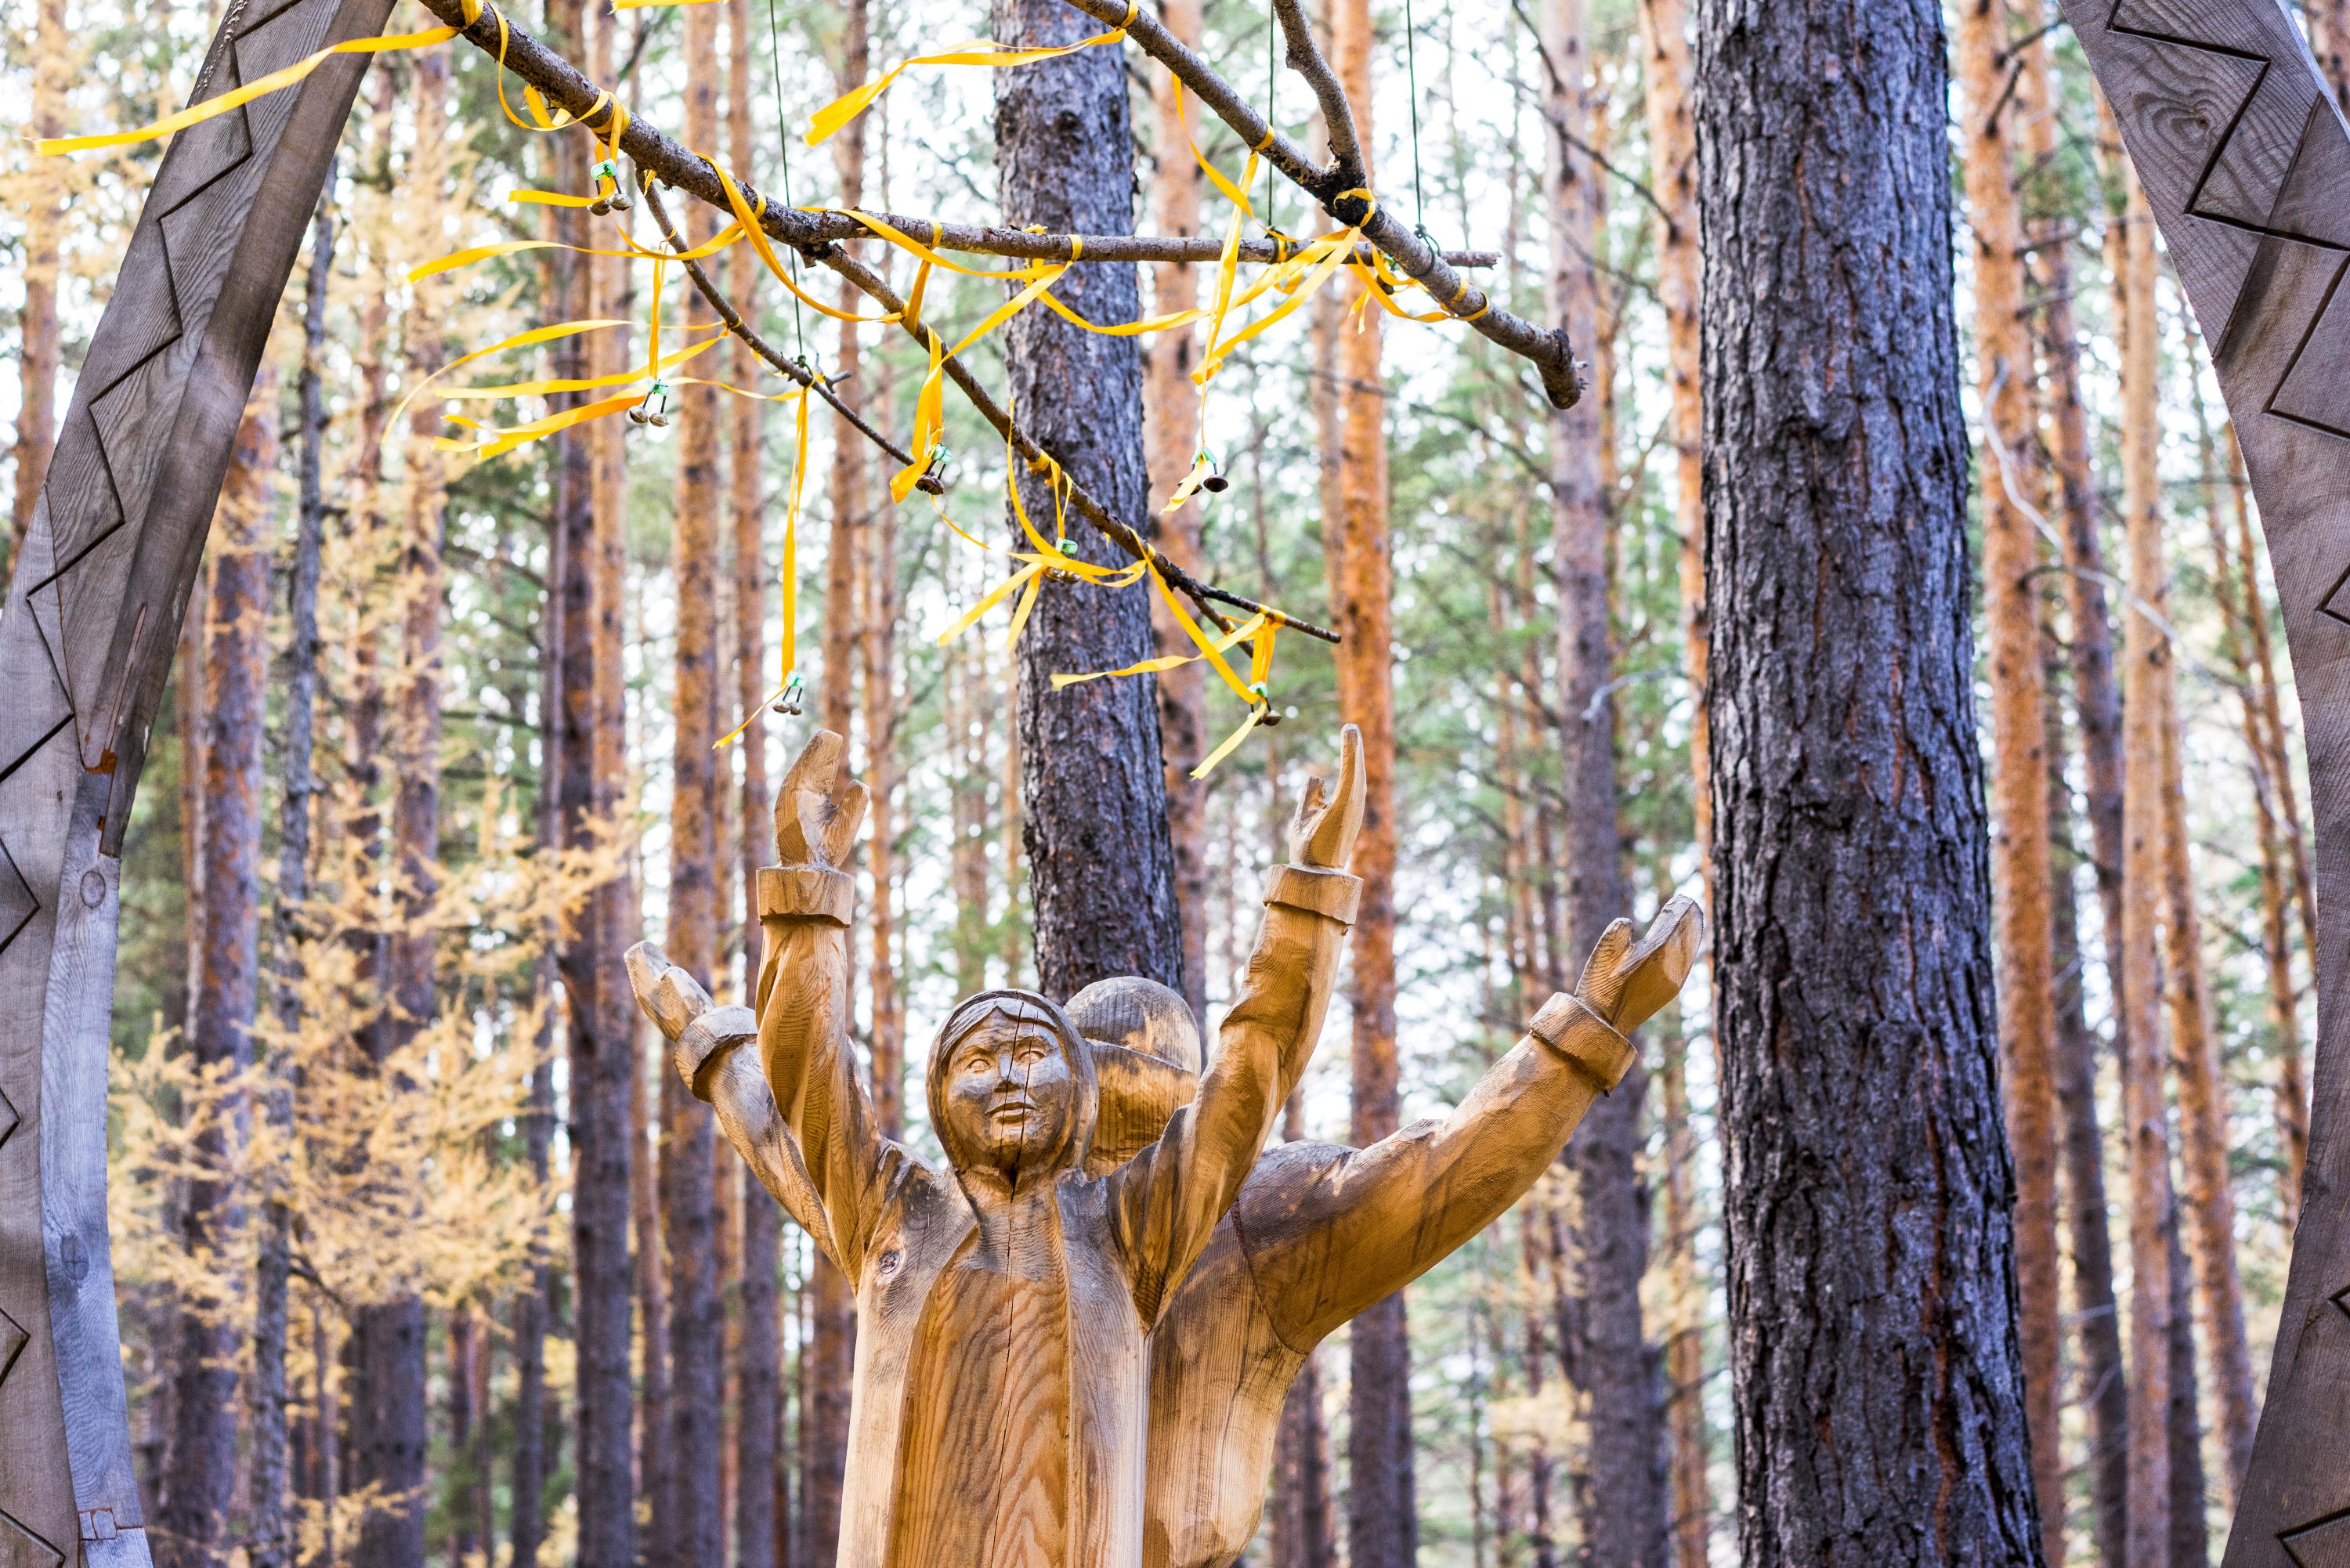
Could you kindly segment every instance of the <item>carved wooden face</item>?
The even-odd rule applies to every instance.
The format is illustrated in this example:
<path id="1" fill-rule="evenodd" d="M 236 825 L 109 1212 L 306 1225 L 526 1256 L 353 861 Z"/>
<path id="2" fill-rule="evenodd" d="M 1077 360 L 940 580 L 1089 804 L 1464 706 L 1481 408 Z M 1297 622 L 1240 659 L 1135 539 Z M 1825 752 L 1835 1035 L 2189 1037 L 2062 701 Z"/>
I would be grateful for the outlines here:
<path id="1" fill-rule="evenodd" d="M 979 1160 L 1011 1177 L 1040 1164 L 1056 1160 L 1070 1134 L 1076 1112 L 1074 1077 L 1062 1044 L 1054 1031 L 1040 1023 L 998 1014 L 956 1042 L 945 1071 L 943 1105 L 933 1111 L 944 1120 L 941 1138 L 950 1149 L 973 1152 Z"/>

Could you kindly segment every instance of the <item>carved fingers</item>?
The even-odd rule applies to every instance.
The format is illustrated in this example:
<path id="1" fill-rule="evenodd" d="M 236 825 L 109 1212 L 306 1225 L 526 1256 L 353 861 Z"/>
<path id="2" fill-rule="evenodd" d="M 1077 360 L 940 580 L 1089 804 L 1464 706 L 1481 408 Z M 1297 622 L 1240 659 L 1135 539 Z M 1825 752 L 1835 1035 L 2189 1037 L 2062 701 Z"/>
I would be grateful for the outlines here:
<path id="1" fill-rule="evenodd" d="M 810 738 L 777 789 L 775 810 L 776 852 L 780 865 L 837 867 L 845 864 L 868 806 L 868 794 L 862 783 L 845 772 L 846 742 L 836 732 L 820 730 Z"/>
<path id="2" fill-rule="evenodd" d="M 629 948 L 625 959 L 632 990 L 642 1011 L 661 1031 L 665 1038 L 675 1042 L 693 1021 L 713 1007 L 712 1000 L 688 971 L 671 963 L 658 945 L 642 940 Z"/>
<path id="3" fill-rule="evenodd" d="M 1362 823 L 1366 784 L 1359 728 L 1349 723 L 1342 730 L 1339 772 L 1335 790 L 1318 774 L 1310 776 L 1291 828 L 1288 844 L 1291 861 L 1298 865 L 1326 868 L 1344 868 L 1348 861 Z"/>
<path id="4" fill-rule="evenodd" d="M 1705 921 L 1695 902 L 1685 897 L 1675 897 L 1666 904 L 1636 944 L 1628 919 L 1614 921 L 1595 946 L 1577 987 L 1577 996 L 1619 1032 L 1628 1033 L 1678 994 L 1702 947 Z"/>
<path id="5" fill-rule="evenodd" d="M 638 942 L 625 955 L 631 988 L 641 1008 L 672 1044 L 673 1064 L 689 1087 L 705 1098 L 709 1096 L 701 1080 L 703 1067 L 724 1050 L 756 1038 L 756 1020 L 748 1009 L 738 1005 L 719 1007 L 689 971 L 671 962 L 661 950 L 651 942 Z"/>

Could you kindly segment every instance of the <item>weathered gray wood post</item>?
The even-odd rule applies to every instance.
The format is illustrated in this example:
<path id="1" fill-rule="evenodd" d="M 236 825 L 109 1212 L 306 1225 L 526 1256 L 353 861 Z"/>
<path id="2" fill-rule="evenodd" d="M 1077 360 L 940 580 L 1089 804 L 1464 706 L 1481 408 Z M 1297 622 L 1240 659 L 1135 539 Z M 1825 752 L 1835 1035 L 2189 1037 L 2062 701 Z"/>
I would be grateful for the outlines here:
<path id="1" fill-rule="evenodd" d="M 131 1468 L 106 1214 L 106 1085 L 121 843 L 149 734 L 241 414 L 274 317 L 366 62 L 352 55 L 333 58 L 301 85 L 181 133 L 163 160 L 78 380 L 0 620 L 0 1568 L 53 1568 L 66 1561 L 142 1568 L 150 1555 Z M 380 32 L 390 0 L 231 0 L 191 98 L 206 98 L 286 65 L 327 44 Z"/>
<path id="2" fill-rule="evenodd" d="M 2303 713 L 2315 815 L 2319 1026 L 2305 1191 L 2262 1417 L 2226 1554 L 2227 1568 L 2350 1565 L 2350 954 L 2342 948 L 2350 906 L 2350 293 L 2337 292 L 2350 258 L 2350 130 L 2280 0 L 2064 0 L 2064 7 L 2109 99 L 2213 358 L 2245 454 L 2275 571 Z"/>

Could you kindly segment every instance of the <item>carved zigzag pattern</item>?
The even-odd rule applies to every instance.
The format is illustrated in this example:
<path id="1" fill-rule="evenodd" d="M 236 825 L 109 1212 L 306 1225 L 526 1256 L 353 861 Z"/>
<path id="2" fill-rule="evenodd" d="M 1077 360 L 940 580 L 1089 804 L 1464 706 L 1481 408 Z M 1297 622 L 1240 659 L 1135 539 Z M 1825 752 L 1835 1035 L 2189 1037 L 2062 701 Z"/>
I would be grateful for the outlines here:
<path id="1" fill-rule="evenodd" d="M 2350 259 L 2350 135 L 2324 83 L 2310 70 L 2280 6 L 2211 5 L 2209 0 L 2115 0 L 2106 15 L 2106 33 L 2141 40 L 2169 58 L 2140 60 L 2165 86 L 2139 94 L 2128 109 L 2140 133 L 2166 151 L 2184 154 L 2208 136 L 2208 149 L 2181 204 L 2184 216 L 2226 233 L 2184 224 L 2172 238 L 2182 275 L 2220 298 L 2226 324 L 2210 335 L 2214 362 L 2235 374 L 2283 358 L 2257 404 L 2262 415 L 2350 441 L 2350 395 L 2334 368 L 2350 360 L 2350 311 L 2333 312 Z M 2350 1568 L 2350 1509 L 2339 1509 L 2277 1532 L 2278 1543 L 2299 1568 Z M 2350 626 L 2350 566 L 2318 602 L 2321 614 Z M 2350 1284 L 2330 1298 L 2350 1314 Z M 2178 80 L 2166 67 L 2187 64 L 2193 71 Z M 2305 358 L 2313 375 L 2295 379 Z"/>
<path id="2" fill-rule="evenodd" d="M 186 258 L 202 253 L 217 221 L 205 198 L 253 161 L 259 140 L 251 104 L 217 121 L 207 163 L 156 212 L 148 229 L 161 262 L 147 275 L 160 277 L 144 340 L 134 337 L 120 352 L 125 357 L 82 406 L 78 421 L 104 482 L 101 493 L 86 488 L 79 507 L 51 497 L 47 567 L 26 590 L 25 601 L 51 667 L 64 711 L 14 756 L 0 756 L 2 782 L 75 720 L 75 691 L 62 581 L 132 520 L 130 464 L 152 464 L 155 435 L 119 413 L 157 362 L 182 344 L 202 306 L 189 298 L 182 278 Z M 252 60 L 254 53 L 289 54 L 283 47 L 270 50 L 262 36 L 306 0 L 273 0 L 246 16 L 218 53 L 219 82 L 209 67 L 198 83 L 198 95 L 234 88 L 286 62 L 274 57 Z M 40 906 L 4 842 L 0 842 L 0 954 L 31 923 Z M 139 332 L 137 313 L 125 312 L 122 331 Z M 90 607 L 111 617 L 119 607 Z M 135 451 L 142 437 L 149 451 Z"/>
<path id="3" fill-rule="evenodd" d="M 2217 39 L 2183 30 L 2189 16 L 2166 17 L 2163 0 L 2116 0 L 2107 16 L 2107 32 L 2200 57 L 2208 81 L 2241 83 L 2225 113 L 2184 202 L 2184 215 L 2254 237 L 2269 247 L 2305 247 L 2324 276 L 2290 354 L 2259 406 L 2263 414 L 2350 441 L 2350 410 L 2334 389 L 2297 383 L 2295 373 L 2321 337 L 2330 346 L 2350 333 L 2350 324 L 2333 317 L 2333 307 L 2350 263 L 2350 137 L 2317 83 L 2301 69 L 2280 69 L 2276 58 L 2245 40 Z M 2272 256 L 2252 265 L 2233 305 L 2235 313 L 2274 297 L 2264 287 L 2282 268 Z M 2321 614 L 2350 626 L 2350 566 L 2346 566 L 2318 604 Z M 2223 353 L 2243 322 L 2232 317 L 2212 338 L 2216 352 Z M 2300 133 L 2289 142 L 2275 134 L 2298 114 Z M 2191 19 L 2203 29 L 2215 20 L 2206 6 Z M 2260 105 L 2259 134 L 2247 135 L 2256 104 Z M 2320 355 L 2318 364 L 2339 363 L 2331 355 Z"/>

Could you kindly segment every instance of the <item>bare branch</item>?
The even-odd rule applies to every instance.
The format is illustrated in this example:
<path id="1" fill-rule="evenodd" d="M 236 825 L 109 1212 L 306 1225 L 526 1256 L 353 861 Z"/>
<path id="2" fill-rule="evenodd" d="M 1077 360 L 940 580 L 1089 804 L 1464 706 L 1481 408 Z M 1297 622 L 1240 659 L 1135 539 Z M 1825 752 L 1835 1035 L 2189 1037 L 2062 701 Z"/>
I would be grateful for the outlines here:
<path id="1" fill-rule="evenodd" d="M 1169 586 L 1185 594 L 1222 629 L 1231 630 L 1231 622 L 1209 607 L 1211 600 L 1253 614 L 1262 613 L 1281 625 L 1336 645 L 1338 634 L 1257 601 L 1199 581 L 1152 547 L 1138 532 L 1113 515 L 1063 468 L 1070 506 L 1134 560 L 1151 560 Z M 1021 458 L 1035 465 L 1047 461 L 1049 454 L 1021 429 L 957 356 L 948 352 L 941 361 L 945 373 L 972 406 Z M 927 348 L 932 340 L 932 329 L 907 312 L 906 302 L 871 268 L 835 245 L 814 258 L 838 274 L 884 309 L 896 314 L 900 328 Z"/>
<path id="2" fill-rule="evenodd" d="M 697 260 L 682 259 L 682 265 L 692 283 L 729 330 L 751 348 L 756 355 L 786 378 L 813 391 L 874 443 L 903 465 L 915 460 L 870 425 L 835 391 L 829 381 L 798 360 L 788 360 L 747 326 L 729 299 L 719 290 Z M 642 187 L 650 213 L 671 248 L 683 256 L 691 248 L 672 224 L 652 184 Z M 945 486 L 936 475 L 926 473 L 917 483 L 917 487 L 931 494 L 943 494 Z"/>

